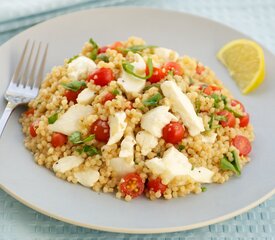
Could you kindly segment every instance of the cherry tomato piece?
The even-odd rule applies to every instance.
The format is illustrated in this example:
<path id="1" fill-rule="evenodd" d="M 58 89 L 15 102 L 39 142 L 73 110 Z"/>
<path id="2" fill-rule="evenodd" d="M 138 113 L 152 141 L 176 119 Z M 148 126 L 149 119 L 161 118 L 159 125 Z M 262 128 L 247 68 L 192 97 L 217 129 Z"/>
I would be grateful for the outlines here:
<path id="1" fill-rule="evenodd" d="M 243 116 L 239 118 L 240 121 L 239 126 L 242 127 L 246 127 L 249 123 L 250 118 L 248 113 L 245 112 Z"/>
<path id="2" fill-rule="evenodd" d="M 165 69 L 163 68 L 159 68 L 153 67 L 153 75 L 147 80 L 150 81 L 152 83 L 156 83 L 162 80 L 167 74 Z M 150 68 L 146 67 L 146 74 L 148 77 L 149 73 L 149 69 Z"/>
<path id="3" fill-rule="evenodd" d="M 233 107 L 237 105 L 240 105 L 241 110 L 244 112 L 245 112 L 245 108 L 243 104 L 237 100 L 233 99 L 231 102 L 231 106 L 233 106 Z"/>
<path id="4" fill-rule="evenodd" d="M 184 71 L 183 73 L 183 70 L 179 64 L 175 62 L 168 62 L 164 65 L 164 69 L 165 67 L 167 74 L 170 70 L 171 71 L 175 74 L 173 75 L 183 75 Z"/>
<path id="5" fill-rule="evenodd" d="M 104 67 L 96 70 L 95 72 L 88 76 L 87 81 L 89 81 L 93 80 L 95 84 L 101 86 L 105 86 L 109 84 L 114 78 L 113 71 L 109 68 L 104 68 Z"/>
<path id="6" fill-rule="evenodd" d="M 252 149 L 251 144 L 247 138 L 241 135 L 237 135 L 232 141 L 233 146 L 234 146 L 239 150 L 240 154 L 241 155 L 246 156 L 250 153 Z"/>
<path id="7" fill-rule="evenodd" d="M 132 197 L 133 198 L 135 198 L 139 196 L 143 193 L 144 189 L 144 184 L 139 174 L 135 173 L 130 173 L 123 177 L 119 186 L 121 192 Z"/>
<path id="8" fill-rule="evenodd" d="M 77 98 L 79 94 L 83 89 L 81 87 L 81 89 L 77 91 L 67 90 L 66 90 L 64 95 L 65 95 L 69 103 L 71 100 L 72 102 L 77 103 Z"/>
<path id="9" fill-rule="evenodd" d="M 219 91 L 222 89 L 220 87 L 212 85 L 211 85 L 207 86 L 207 87 L 203 89 L 203 92 L 207 95 L 212 95 L 215 91 Z"/>
<path id="10" fill-rule="evenodd" d="M 98 54 L 105 53 L 109 47 L 107 46 L 103 46 L 99 48 L 98 53 Z"/>
<path id="11" fill-rule="evenodd" d="M 178 143 L 183 139 L 185 131 L 185 129 L 183 125 L 177 122 L 171 122 L 165 126 L 162 130 L 162 137 L 165 141 L 167 143 L 177 144 Z"/>
<path id="12" fill-rule="evenodd" d="M 114 43 L 109 47 L 112 49 L 118 51 L 116 52 L 121 52 L 121 50 L 119 49 L 123 48 L 123 44 L 120 42 L 118 41 Z"/>
<path id="13" fill-rule="evenodd" d="M 220 123 L 222 126 L 222 127 L 226 128 L 224 127 L 229 127 L 231 128 L 235 126 L 236 121 L 235 117 L 231 112 L 224 110 L 222 111 L 221 111 L 218 113 L 217 113 L 219 116 L 223 116 L 227 119 L 225 120 L 221 120 Z"/>
<path id="14" fill-rule="evenodd" d="M 25 112 L 26 116 L 29 116 L 34 114 L 34 109 L 32 108 L 30 108 L 26 111 Z"/>
<path id="15" fill-rule="evenodd" d="M 67 143 L 67 139 L 68 139 L 66 135 L 59 133 L 53 133 L 51 143 L 53 147 L 59 147 Z"/>
<path id="16" fill-rule="evenodd" d="M 103 98 L 101 102 L 103 104 L 104 104 L 108 101 L 113 101 L 111 100 L 115 99 L 116 96 L 113 94 L 108 92 L 107 94 L 106 92 L 106 94 Z"/>
<path id="17" fill-rule="evenodd" d="M 110 128 L 107 121 L 106 121 L 99 119 L 92 124 L 90 131 L 93 134 L 95 134 L 95 139 L 102 142 L 108 142 L 110 134 Z"/>
<path id="18" fill-rule="evenodd" d="M 196 73 L 200 75 L 205 69 L 205 67 L 201 65 L 197 65 L 196 69 Z"/>
<path id="19" fill-rule="evenodd" d="M 32 137 L 36 137 L 37 135 L 36 130 L 38 126 L 38 121 L 36 121 L 32 123 L 31 124 L 29 128 L 29 132 Z"/>
<path id="20" fill-rule="evenodd" d="M 161 179 L 162 178 L 157 177 L 159 178 L 154 179 L 150 179 L 147 184 L 147 189 L 156 192 L 160 191 L 161 194 L 163 194 L 167 188 L 167 185 L 162 184 Z"/>

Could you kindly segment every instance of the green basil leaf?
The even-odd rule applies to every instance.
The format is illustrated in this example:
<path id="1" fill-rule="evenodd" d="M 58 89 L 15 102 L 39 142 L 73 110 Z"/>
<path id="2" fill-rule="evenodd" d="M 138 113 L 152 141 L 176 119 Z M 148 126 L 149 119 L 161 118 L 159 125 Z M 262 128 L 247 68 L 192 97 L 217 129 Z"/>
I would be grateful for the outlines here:
<path id="1" fill-rule="evenodd" d="M 153 66 L 152 59 L 150 58 L 148 58 L 147 65 L 149 70 L 149 74 L 148 75 L 143 77 L 144 76 L 137 75 L 139 74 L 134 73 L 134 67 L 131 63 L 127 62 L 122 63 L 122 66 L 125 72 L 127 72 L 129 74 L 141 79 L 145 80 L 150 78 L 153 74 Z"/>
<path id="2" fill-rule="evenodd" d="M 239 173 L 236 169 L 234 165 L 225 157 L 223 157 L 220 162 L 220 166 L 222 170 L 228 170 L 232 171 L 238 175 L 239 175 Z"/>
<path id="3" fill-rule="evenodd" d="M 214 94 L 211 95 L 211 96 L 214 100 L 214 108 L 218 108 L 219 107 L 219 103 L 221 100 L 219 96 L 220 95 L 218 95 L 214 93 Z"/>
<path id="4" fill-rule="evenodd" d="M 178 150 L 181 151 L 185 149 L 185 146 L 181 144 L 178 146 Z"/>
<path id="5" fill-rule="evenodd" d="M 119 50 L 125 54 L 127 54 L 129 52 L 137 53 L 149 48 L 152 49 L 152 48 L 156 48 L 158 46 L 146 45 L 136 45 L 126 48 L 122 49 L 124 48 L 122 48 Z"/>
<path id="6" fill-rule="evenodd" d="M 70 63 L 74 60 L 80 56 L 78 55 L 76 55 L 72 57 L 68 60 L 67 64 L 68 63 L 69 64 Z"/>
<path id="7" fill-rule="evenodd" d="M 120 95 L 122 93 L 118 90 L 116 89 L 112 91 L 112 94 L 115 95 Z"/>
<path id="8" fill-rule="evenodd" d="M 85 87 L 86 87 L 86 83 L 83 81 L 71 81 L 73 82 L 65 83 L 61 83 L 62 86 L 67 89 L 75 92 L 79 90 L 80 88 Z"/>
<path id="9" fill-rule="evenodd" d="M 98 48 L 99 48 L 97 43 L 91 38 L 90 37 L 89 42 L 92 44 L 93 48 L 91 52 L 89 57 L 93 60 L 95 60 L 97 56 L 98 52 Z"/>
<path id="10" fill-rule="evenodd" d="M 98 57 L 95 59 L 106 62 L 107 64 L 109 62 L 109 58 L 106 54 L 102 53 L 96 56 Z"/>
<path id="11" fill-rule="evenodd" d="M 94 138 L 95 140 L 95 135 L 93 134 L 89 136 L 81 141 L 83 143 L 85 143 L 93 140 Z"/>
<path id="12" fill-rule="evenodd" d="M 240 161 L 239 157 L 236 151 L 232 151 L 233 156 L 234 160 L 235 169 L 237 170 L 239 174 L 241 174 L 241 170 Z"/>
<path id="13" fill-rule="evenodd" d="M 161 99 L 163 98 L 161 94 L 159 93 L 156 94 L 146 100 L 143 101 L 143 104 L 146 106 L 156 106 Z"/>
<path id="14" fill-rule="evenodd" d="M 69 141 L 73 143 L 74 144 L 76 144 L 81 143 L 81 139 L 82 135 L 81 132 L 77 131 L 73 132 L 69 137 Z"/>
<path id="15" fill-rule="evenodd" d="M 206 192 L 207 191 L 207 187 L 203 186 L 201 188 L 202 192 Z"/>
<path id="16" fill-rule="evenodd" d="M 53 124 L 58 118 L 58 113 L 54 113 L 53 115 L 48 118 L 48 122 L 49 124 Z"/>
<path id="17" fill-rule="evenodd" d="M 87 153 L 88 156 L 93 156 L 100 153 L 100 152 L 97 148 L 93 146 L 85 145 L 83 148 L 83 152 Z"/>

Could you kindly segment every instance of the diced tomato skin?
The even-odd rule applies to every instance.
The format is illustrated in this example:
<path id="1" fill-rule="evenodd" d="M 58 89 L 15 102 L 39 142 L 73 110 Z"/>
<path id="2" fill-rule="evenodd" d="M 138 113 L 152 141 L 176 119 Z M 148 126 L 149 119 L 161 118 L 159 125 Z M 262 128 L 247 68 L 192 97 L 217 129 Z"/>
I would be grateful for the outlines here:
<path id="1" fill-rule="evenodd" d="M 220 121 L 220 123 L 224 128 L 227 127 L 233 128 L 235 126 L 236 122 L 236 120 L 234 116 L 231 112 L 224 110 L 219 112 L 216 114 L 220 116 L 224 116 L 228 119 L 224 121 Z"/>
<path id="2" fill-rule="evenodd" d="M 222 89 L 219 87 L 214 85 L 210 85 L 208 86 L 203 89 L 203 93 L 207 95 L 212 95 L 215 91 L 219 91 Z M 201 88 L 202 90 L 202 87 Z"/>
<path id="3" fill-rule="evenodd" d="M 235 99 L 234 98 L 231 102 L 231 106 L 233 106 L 233 107 L 239 104 L 242 111 L 245 112 L 245 108 L 243 104 L 239 101 Z"/>
<path id="4" fill-rule="evenodd" d="M 28 116 L 35 114 L 34 113 L 34 109 L 33 108 L 29 108 L 26 112 L 25 110 L 25 115 Z"/>
<path id="5" fill-rule="evenodd" d="M 105 67 L 97 69 L 95 72 L 94 72 L 88 76 L 87 80 L 88 82 L 92 80 L 94 81 L 94 84 L 98 85 L 103 87 L 104 86 L 108 85 L 110 82 L 114 80 L 114 76 L 113 71 L 109 68 L 103 68 Z"/>
<path id="6" fill-rule="evenodd" d="M 196 73 L 200 75 L 202 74 L 202 73 L 205 69 L 205 67 L 201 65 L 197 65 L 196 69 Z"/>
<path id="7" fill-rule="evenodd" d="M 150 81 L 152 83 L 156 83 L 162 80 L 167 74 L 167 73 L 165 69 L 166 68 L 159 68 L 153 67 L 153 75 L 147 80 Z M 149 69 L 150 68 L 146 67 L 146 74 L 148 77 L 149 73 Z"/>
<path id="8" fill-rule="evenodd" d="M 59 133 L 53 133 L 51 142 L 52 146 L 56 148 L 57 147 L 64 146 L 62 145 L 66 144 L 68 139 L 66 135 Z"/>
<path id="9" fill-rule="evenodd" d="M 248 126 L 250 119 L 249 114 L 245 112 L 243 117 L 241 117 L 239 118 L 240 122 L 239 125 L 240 127 L 244 127 Z"/>
<path id="10" fill-rule="evenodd" d="M 132 101 L 131 103 L 130 101 L 129 104 L 127 108 L 125 109 L 132 110 L 134 108 L 133 105 Z"/>
<path id="11" fill-rule="evenodd" d="M 114 43 L 109 47 L 112 49 L 118 51 L 116 52 L 121 52 L 121 50 L 119 49 L 123 48 L 123 44 L 120 42 L 118 41 Z"/>
<path id="12" fill-rule="evenodd" d="M 128 195 L 132 197 L 133 198 L 135 198 L 139 196 L 143 193 L 144 189 L 144 184 L 139 174 L 135 173 L 130 173 L 123 177 L 119 186 L 120 191 L 126 195 Z"/>
<path id="13" fill-rule="evenodd" d="M 177 122 L 171 122 L 165 126 L 162 130 L 162 137 L 165 141 L 167 143 L 177 144 L 178 143 L 184 138 L 185 130 L 184 126 L 181 124 Z"/>
<path id="14" fill-rule="evenodd" d="M 170 70 L 171 71 L 175 74 L 173 75 L 183 75 L 184 72 L 182 68 L 178 63 L 174 62 L 167 62 L 166 64 L 165 62 L 164 69 L 165 67 L 167 74 Z"/>
<path id="15" fill-rule="evenodd" d="M 98 53 L 98 54 L 105 53 L 106 53 L 106 52 L 109 47 L 107 46 L 103 46 L 99 48 Z"/>
<path id="16" fill-rule="evenodd" d="M 65 92 L 65 94 L 64 94 L 67 99 L 68 102 L 73 101 L 71 102 L 77 103 L 77 98 L 79 94 L 83 89 L 82 87 L 81 89 L 77 91 L 67 90 Z"/>
<path id="17" fill-rule="evenodd" d="M 162 194 L 166 191 L 167 187 L 167 185 L 165 185 L 161 182 L 161 178 L 157 177 L 159 178 L 154 179 L 150 179 L 147 183 L 147 189 L 156 192 L 160 191 L 161 195 Z"/>
<path id="18" fill-rule="evenodd" d="M 37 136 L 36 129 L 38 126 L 38 122 L 36 121 L 32 123 L 31 124 L 29 128 L 29 132 L 32 137 L 36 137 Z"/>
<path id="19" fill-rule="evenodd" d="M 241 135 L 237 135 L 232 141 L 232 145 L 236 147 L 239 151 L 240 155 L 245 156 L 246 156 L 250 153 L 252 149 L 251 144 L 247 138 Z"/>
<path id="20" fill-rule="evenodd" d="M 111 101 L 117 97 L 113 94 L 109 92 L 107 93 L 106 94 L 103 98 L 101 102 L 103 105 L 108 101 Z"/>
<path id="21" fill-rule="evenodd" d="M 95 134 L 95 138 L 97 141 L 104 142 L 108 142 L 110 135 L 110 128 L 107 121 L 106 121 L 99 119 L 98 119 L 91 125 L 90 132 L 93 134 Z"/>

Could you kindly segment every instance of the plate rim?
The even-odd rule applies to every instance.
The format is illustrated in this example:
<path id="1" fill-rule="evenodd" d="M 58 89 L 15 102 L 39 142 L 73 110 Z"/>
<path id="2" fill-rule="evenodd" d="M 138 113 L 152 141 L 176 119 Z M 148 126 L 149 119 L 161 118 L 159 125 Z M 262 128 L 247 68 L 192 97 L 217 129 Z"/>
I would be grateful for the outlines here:
<path id="1" fill-rule="evenodd" d="M 30 203 L 22 198 L 14 192 L 9 189 L 0 183 L 0 188 L 5 192 L 24 205 L 40 213 L 60 221 L 74 225 L 91 229 L 109 232 L 119 233 L 136 234 L 156 234 L 183 231 L 200 228 L 221 222 L 232 218 L 236 216 L 246 212 L 254 208 L 268 199 L 275 195 L 275 186 L 271 191 L 267 193 L 257 200 L 244 207 L 232 212 L 216 218 L 209 220 L 183 226 L 163 228 L 124 228 L 87 224 L 65 218 L 56 214 L 47 211 L 35 205 Z M 219 25 L 223 27 L 234 31 L 241 34 L 245 37 L 254 41 L 259 42 L 254 39 L 241 31 L 230 26 L 213 19 L 184 11 L 180 11 L 168 9 L 164 9 L 156 7 L 148 7 L 140 6 L 142 7 L 130 6 L 104 6 L 106 7 L 92 8 L 83 10 L 79 10 L 63 14 L 50 18 L 32 26 L 19 33 L 8 39 L 2 44 L 1 43 L 0 48 L 6 45 L 11 41 L 28 31 L 34 29 L 47 22 L 56 20 L 65 16 L 77 14 L 84 12 L 103 10 L 124 10 L 142 10 L 149 11 L 168 12 L 177 14 L 181 14 L 211 22 Z M 274 55 L 265 45 L 261 44 L 261 47 L 272 55 Z"/>

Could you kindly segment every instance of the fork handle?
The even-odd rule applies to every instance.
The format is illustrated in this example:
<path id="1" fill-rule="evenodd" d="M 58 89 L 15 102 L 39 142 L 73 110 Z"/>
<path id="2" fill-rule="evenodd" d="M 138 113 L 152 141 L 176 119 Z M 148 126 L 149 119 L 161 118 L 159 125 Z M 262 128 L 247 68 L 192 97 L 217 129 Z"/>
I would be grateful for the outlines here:
<path id="1" fill-rule="evenodd" d="M 0 138 L 2 135 L 3 131 L 10 116 L 12 112 L 16 106 L 16 104 L 12 104 L 11 102 L 8 102 L 4 111 L 1 117 L 0 122 Z"/>

